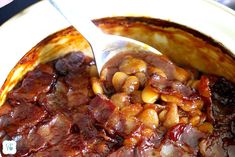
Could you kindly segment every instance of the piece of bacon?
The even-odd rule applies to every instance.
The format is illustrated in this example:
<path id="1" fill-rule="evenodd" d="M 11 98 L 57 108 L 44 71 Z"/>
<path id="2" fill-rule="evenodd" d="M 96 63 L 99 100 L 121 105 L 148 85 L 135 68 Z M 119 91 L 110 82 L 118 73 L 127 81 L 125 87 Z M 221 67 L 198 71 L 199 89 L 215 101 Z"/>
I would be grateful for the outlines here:
<path id="1" fill-rule="evenodd" d="M 71 53 L 70 53 L 64 57 L 58 60 L 57 61 L 55 64 L 55 68 L 59 74 L 64 75 L 68 74 L 66 73 L 76 72 L 80 71 L 80 67 L 84 61 L 85 59 L 85 57 L 83 53 L 81 52 L 73 52 Z"/>
<path id="2" fill-rule="evenodd" d="M 50 121 L 38 127 L 37 132 L 45 141 L 51 145 L 55 145 L 56 144 L 69 134 L 70 132 L 71 125 L 72 125 L 70 120 L 65 116 L 62 114 L 57 114 L 57 115 L 53 117 Z"/>
<path id="3" fill-rule="evenodd" d="M 96 97 L 91 100 L 89 105 L 88 108 L 90 111 L 92 115 L 97 121 L 98 122 L 102 124 L 103 124 L 108 121 L 109 118 L 116 108 L 116 107 L 112 102 L 112 101 L 108 99 L 103 95 L 98 94 Z"/>
<path id="4" fill-rule="evenodd" d="M 37 101 L 39 95 L 43 93 L 47 93 L 51 88 L 53 84 L 55 81 L 55 74 L 51 74 L 37 70 L 30 72 L 26 75 L 26 76 L 22 82 L 21 86 L 18 88 L 17 88 L 11 92 L 10 92 L 8 96 L 10 100 L 14 100 L 12 101 L 16 103 L 19 102 L 33 102 Z"/>
<path id="5" fill-rule="evenodd" d="M 201 139 L 202 138 L 206 137 L 205 134 L 195 128 L 190 125 L 184 124 L 178 124 L 170 129 L 165 136 L 165 139 L 162 144 L 162 151 L 166 151 L 163 149 L 167 148 L 171 149 L 173 154 L 176 150 L 179 154 L 187 154 L 196 155 L 198 152 L 199 148 L 198 146 Z M 179 148 L 174 148 L 177 147 Z"/>
<path id="6" fill-rule="evenodd" d="M 37 151 L 43 148 L 47 145 L 55 145 L 57 144 L 67 136 L 70 130 L 71 124 L 71 123 L 64 115 L 60 114 L 54 116 L 50 121 L 38 126 L 39 127 L 32 127 L 29 131 L 19 132 L 10 139 L 15 141 L 17 145 L 17 154 L 22 156 L 26 156 L 32 152 Z"/>
<path id="7" fill-rule="evenodd" d="M 10 136 L 16 133 L 16 132 L 21 133 L 21 132 L 34 126 L 43 120 L 46 116 L 46 112 L 41 108 L 35 105 L 26 103 L 21 103 L 23 104 L 18 105 L 12 109 L 12 111 L 0 117 L 0 128 L 5 130 Z"/>
<path id="8" fill-rule="evenodd" d="M 189 87 L 184 84 L 183 83 L 179 81 L 167 80 L 167 79 L 157 75 L 152 75 L 149 80 L 149 84 L 156 90 L 160 93 L 169 95 L 173 95 L 180 98 L 180 99 L 191 100 L 193 101 L 194 100 L 200 99 L 199 95 Z"/>
<path id="9" fill-rule="evenodd" d="M 85 141 L 83 141 L 82 137 L 78 134 L 71 134 L 57 145 L 50 147 L 46 149 L 39 150 L 38 152 L 32 154 L 32 156 L 37 157 L 63 157 L 67 156 L 72 157 L 82 157 L 84 152 L 83 150 L 87 149 L 87 145 Z"/>

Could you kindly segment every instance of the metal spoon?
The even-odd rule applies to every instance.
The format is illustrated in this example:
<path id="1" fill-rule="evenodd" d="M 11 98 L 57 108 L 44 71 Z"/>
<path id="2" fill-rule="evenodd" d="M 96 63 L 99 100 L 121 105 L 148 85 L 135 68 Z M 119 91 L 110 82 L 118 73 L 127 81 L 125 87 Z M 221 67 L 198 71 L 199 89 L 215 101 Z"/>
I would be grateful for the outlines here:
<path id="1" fill-rule="evenodd" d="M 72 24 L 85 38 L 89 43 L 92 49 L 96 64 L 99 75 L 101 72 L 102 68 L 108 60 L 120 52 L 133 51 L 145 51 L 161 55 L 159 51 L 152 47 L 146 44 L 129 38 L 113 35 L 104 34 L 93 22 L 86 17 L 86 13 L 80 11 L 83 10 L 78 8 L 82 6 L 80 6 L 76 5 L 76 0 L 49 0 L 49 1 L 53 6 L 55 8 L 64 16 L 66 20 Z"/>

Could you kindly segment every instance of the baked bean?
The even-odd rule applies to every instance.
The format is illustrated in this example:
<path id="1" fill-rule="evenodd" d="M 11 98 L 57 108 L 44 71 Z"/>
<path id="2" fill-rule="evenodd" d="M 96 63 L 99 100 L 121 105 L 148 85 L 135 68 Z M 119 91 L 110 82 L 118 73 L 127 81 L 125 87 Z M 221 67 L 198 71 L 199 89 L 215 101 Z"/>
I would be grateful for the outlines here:
<path id="1" fill-rule="evenodd" d="M 175 74 L 174 72 L 175 79 L 181 82 L 185 82 L 186 81 L 190 78 L 190 73 L 184 69 L 179 67 L 176 67 L 175 70 Z"/>
<path id="2" fill-rule="evenodd" d="M 122 91 L 128 93 L 129 94 L 135 91 L 136 90 L 138 90 L 139 86 L 139 81 L 137 77 L 135 76 L 129 76 L 125 81 L 124 85 L 122 87 Z"/>
<path id="3" fill-rule="evenodd" d="M 98 77 L 99 75 L 97 70 L 96 65 L 91 65 L 89 68 L 89 73 L 91 77 Z"/>
<path id="4" fill-rule="evenodd" d="M 202 113 L 200 116 L 200 123 L 198 124 L 201 124 L 205 122 L 207 117 L 205 113 Z"/>
<path id="5" fill-rule="evenodd" d="M 119 66 L 119 70 L 122 72 L 126 73 L 127 74 L 134 74 L 138 72 L 146 72 L 147 66 L 146 62 L 143 61 L 143 60 L 135 58 L 129 56 L 123 60 Z"/>
<path id="6" fill-rule="evenodd" d="M 154 109 L 147 109 L 145 110 L 141 113 L 140 114 L 138 117 L 141 122 L 142 122 L 147 126 L 153 129 L 156 129 L 154 128 L 158 127 L 159 121 L 157 113 Z"/>
<path id="7" fill-rule="evenodd" d="M 203 101 L 201 100 L 196 100 L 192 101 L 185 101 L 181 103 L 177 104 L 181 109 L 187 112 L 192 111 L 196 109 L 201 109 L 203 106 Z"/>
<path id="8" fill-rule="evenodd" d="M 142 88 L 145 84 L 147 80 L 147 78 L 145 74 L 146 73 L 140 72 L 138 72 L 134 75 L 139 79 L 140 83 L 140 85 Z"/>
<path id="9" fill-rule="evenodd" d="M 198 109 L 201 110 L 203 107 L 204 106 L 204 102 L 201 100 L 195 100 L 194 103 L 195 107 L 196 105 Z"/>
<path id="10" fill-rule="evenodd" d="M 180 123 L 188 124 L 187 123 L 189 122 L 188 117 L 180 117 L 179 122 Z"/>
<path id="11" fill-rule="evenodd" d="M 189 119 L 189 123 L 193 124 L 191 125 L 194 126 L 195 126 L 199 124 L 200 122 L 200 116 L 197 115 Z"/>
<path id="12" fill-rule="evenodd" d="M 210 133 L 210 135 L 213 131 L 213 125 L 211 124 L 212 123 L 206 122 L 204 123 L 199 126 L 198 127 L 199 130 L 206 133 Z"/>
<path id="13" fill-rule="evenodd" d="M 192 102 L 185 102 L 181 105 L 178 105 L 182 108 L 181 109 L 187 112 L 191 111 L 195 109 L 196 109 L 196 105 L 195 107 Z"/>
<path id="14" fill-rule="evenodd" d="M 103 68 L 105 69 L 102 69 L 100 76 L 100 80 L 108 80 L 109 77 L 111 77 L 112 79 L 113 75 L 112 77 L 108 75 L 108 74 L 110 70 L 107 68 Z"/>
<path id="15" fill-rule="evenodd" d="M 128 75 L 122 72 L 117 72 L 113 75 L 112 79 L 112 83 L 114 87 L 114 88 L 116 91 L 120 91 L 124 83 L 128 77 Z"/>
<path id="16" fill-rule="evenodd" d="M 148 109 L 149 108 L 153 109 L 158 113 L 167 107 L 164 106 L 166 105 L 154 104 L 146 103 L 145 105 L 144 103 L 144 107 L 143 105 L 144 109 Z"/>
<path id="17" fill-rule="evenodd" d="M 202 114 L 202 112 L 198 109 L 194 110 L 193 110 L 189 112 L 190 117 L 191 116 L 195 116 L 197 115 L 201 116 Z"/>
<path id="18" fill-rule="evenodd" d="M 136 116 L 137 115 L 142 111 L 143 107 L 142 108 L 141 104 L 137 104 L 139 103 L 135 104 L 132 104 L 125 106 L 121 109 L 121 114 L 122 112 L 125 116 L 129 117 L 132 116 Z"/>
<path id="19" fill-rule="evenodd" d="M 201 80 L 189 80 L 187 84 L 187 86 L 190 86 L 191 88 L 198 89 L 198 85 L 200 81 Z"/>
<path id="20" fill-rule="evenodd" d="M 113 95 L 112 95 L 111 99 L 114 104 L 120 108 L 124 107 L 125 106 L 130 104 L 130 97 L 125 93 L 117 93 Z"/>
<path id="21" fill-rule="evenodd" d="M 159 119 L 162 123 L 164 121 L 167 113 L 167 110 L 163 109 L 165 110 L 162 110 L 159 114 Z"/>
<path id="22" fill-rule="evenodd" d="M 91 81 L 92 89 L 95 94 L 103 94 L 103 91 L 102 84 L 98 78 L 96 77 L 91 77 Z"/>
<path id="23" fill-rule="evenodd" d="M 175 96 L 171 95 L 162 94 L 161 96 L 161 100 L 162 100 L 166 102 L 170 102 L 177 103 L 177 104 L 182 103 L 182 99 L 179 98 Z"/>
<path id="24" fill-rule="evenodd" d="M 149 66 L 148 69 L 149 74 L 151 75 L 156 74 L 164 78 L 168 78 L 167 77 L 164 71 L 163 70 L 156 67 Z"/>
<path id="25" fill-rule="evenodd" d="M 169 128 L 179 123 L 179 117 L 177 105 L 174 103 L 169 103 L 167 104 L 169 108 L 167 113 L 166 116 L 165 120 L 163 124 L 165 127 Z"/>
<path id="26" fill-rule="evenodd" d="M 153 89 L 151 88 L 153 87 L 147 86 L 146 86 L 142 92 L 142 100 L 146 103 L 153 103 L 159 98 L 159 94 Z"/>

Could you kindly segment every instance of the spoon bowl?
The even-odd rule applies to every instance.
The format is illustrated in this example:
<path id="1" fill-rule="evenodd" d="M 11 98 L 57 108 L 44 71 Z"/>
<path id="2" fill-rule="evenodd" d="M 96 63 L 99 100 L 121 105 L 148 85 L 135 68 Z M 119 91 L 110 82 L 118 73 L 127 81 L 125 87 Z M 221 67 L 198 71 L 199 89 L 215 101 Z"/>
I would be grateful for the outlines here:
<path id="1" fill-rule="evenodd" d="M 103 33 L 88 17 L 87 18 L 85 13 L 79 11 L 81 6 L 77 6 L 75 2 L 77 0 L 70 0 L 69 3 L 65 0 L 49 0 L 53 7 L 56 8 L 59 13 L 64 16 L 64 17 L 68 22 L 74 26 L 76 30 L 80 32 L 85 39 L 87 40 L 90 45 L 92 49 L 98 72 L 100 74 L 104 65 L 113 57 L 121 52 L 139 52 L 143 51 L 160 55 L 162 54 L 159 51 L 152 47 L 146 44 L 136 40 L 128 38 L 115 35 L 110 35 Z"/>

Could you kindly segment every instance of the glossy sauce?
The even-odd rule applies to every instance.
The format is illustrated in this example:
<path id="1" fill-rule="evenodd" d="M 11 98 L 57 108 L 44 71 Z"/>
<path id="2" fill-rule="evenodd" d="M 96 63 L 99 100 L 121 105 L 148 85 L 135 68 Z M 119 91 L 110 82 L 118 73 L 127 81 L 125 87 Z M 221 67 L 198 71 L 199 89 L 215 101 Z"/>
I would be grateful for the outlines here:
<path id="1" fill-rule="evenodd" d="M 193 69 L 187 68 L 183 69 L 175 65 L 164 56 L 158 56 L 146 53 L 129 54 L 125 53 L 110 61 L 104 69 L 100 80 L 94 72 L 94 61 L 90 58 L 86 57 L 80 52 L 72 52 L 64 57 L 45 64 L 38 65 L 33 71 L 29 72 L 21 82 L 8 94 L 6 102 L 0 109 L 0 142 L 7 140 L 13 140 L 17 142 L 17 156 L 56 156 L 107 156 L 111 157 L 138 156 L 217 156 L 234 156 L 234 112 L 229 112 L 227 106 L 234 108 L 233 102 L 235 86 L 225 79 L 207 75 L 196 75 L 192 73 Z M 115 73 L 122 71 L 127 72 L 125 80 L 120 89 L 115 89 L 112 80 Z M 147 90 L 147 98 L 150 90 L 151 103 L 146 103 L 143 94 Z M 124 61 L 133 63 L 131 68 L 125 69 Z M 208 126 L 214 126 L 212 132 L 208 132 Z M 94 90 L 97 86 L 101 86 L 102 91 Z M 221 94 L 220 85 L 225 89 Z M 190 80 L 198 85 L 193 86 Z M 233 93 L 228 96 L 222 93 Z M 98 82 L 92 83 L 92 78 Z M 131 90 L 126 89 L 130 84 Z M 215 153 L 215 149 L 220 150 Z"/>

